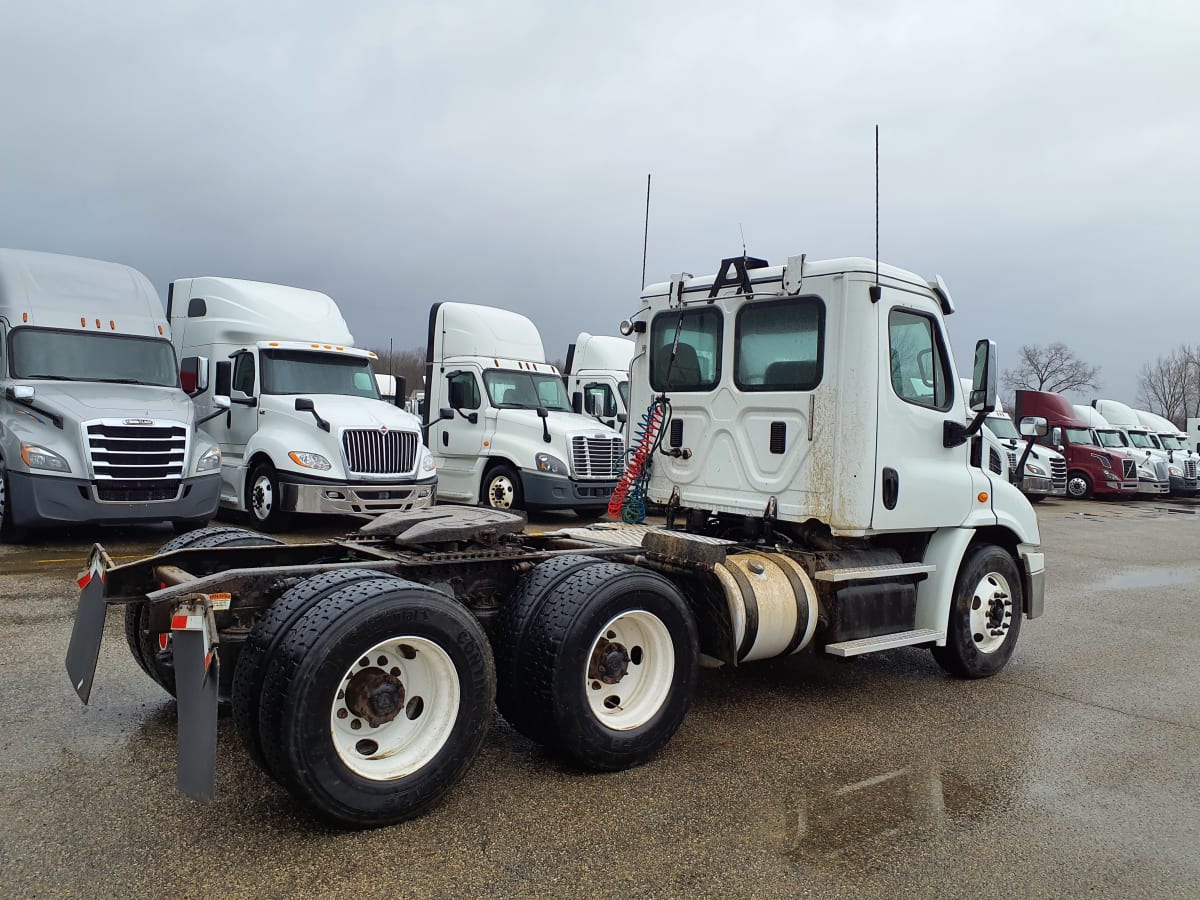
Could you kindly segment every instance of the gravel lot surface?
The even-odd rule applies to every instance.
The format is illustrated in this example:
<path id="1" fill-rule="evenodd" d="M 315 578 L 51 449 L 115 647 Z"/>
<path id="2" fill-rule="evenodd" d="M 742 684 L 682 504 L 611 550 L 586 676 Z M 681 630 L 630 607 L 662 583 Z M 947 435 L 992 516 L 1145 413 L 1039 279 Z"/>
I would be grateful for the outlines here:
<path id="1" fill-rule="evenodd" d="M 1050 500 L 1038 506 L 1048 567 L 1046 616 L 1025 623 L 1014 659 L 999 677 L 971 684 L 946 677 L 926 650 L 902 649 L 848 661 L 813 656 L 703 672 L 692 712 L 661 758 L 639 769 L 610 775 L 583 774 L 544 753 L 497 718 L 478 761 L 446 801 L 418 821 L 365 834 L 325 830 L 251 764 L 226 717 L 219 722 L 218 801 L 203 807 L 174 793 L 175 706 L 138 668 L 125 647 L 119 615 L 110 615 L 90 708 L 78 703 L 62 667 L 77 598 L 74 579 L 92 542 L 99 539 L 119 561 L 145 555 L 172 536 L 168 528 L 101 529 L 51 534 L 26 547 L 0 546 L 0 892 L 8 896 L 348 896 L 839 896 L 1200 896 L 1200 678 L 1197 673 L 1200 506 L 1184 502 L 1083 503 Z M 344 520 L 311 524 L 288 540 L 310 540 L 354 527 Z M 544 516 L 540 527 L 579 523 L 573 516 Z"/>

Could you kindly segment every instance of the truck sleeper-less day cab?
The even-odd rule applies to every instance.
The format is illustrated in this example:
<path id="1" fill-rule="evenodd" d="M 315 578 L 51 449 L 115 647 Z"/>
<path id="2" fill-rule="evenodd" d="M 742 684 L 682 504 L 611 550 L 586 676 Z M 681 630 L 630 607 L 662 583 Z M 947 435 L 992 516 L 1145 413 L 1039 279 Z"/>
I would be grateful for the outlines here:
<path id="1" fill-rule="evenodd" d="M 220 453 L 213 441 L 195 429 L 195 410 L 180 386 L 179 374 L 159 296 L 142 273 L 120 264 L 47 253 L 0 249 L 0 537 L 17 538 L 26 526 L 171 520 L 185 528 L 204 523 L 217 511 Z"/>
<path id="2" fill-rule="evenodd" d="M 1164 495 L 1171 491 L 1171 476 L 1182 477 L 1182 469 L 1168 460 L 1169 454 L 1163 447 L 1157 435 L 1153 430 L 1142 425 L 1133 409 L 1120 401 L 1108 400 L 1094 400 L 1092 406 L 1113 427 L 1119 430 L 1124 438 L 1131 457 L 1139 464 L 1139 493 L 1150 496 Z"/>
<path id="3" fill-rule="evenodd" d="M 573 411 L 559 371 L 546 362 L 540 334 L 528 317 L 506 310 L 470 304 L 442 302 L 430 308 L 425 416 L 428 443 L 439 468 L 439 500 L 484 505 L 499 509 L 575 509 L 587 515 L 603 511 L 623 467 L 624 439 L 592 418 Z"/>
<path id="4" fill-rule="evenodd" d="M 204 427 L 222 447 L 221 504 L 229 509 L 248 511 L 259 528 L 273 532 L 286 527 L 292 513 L 376 515 L 383 512 L 427 507 L 434 503 L 437 477 L 435 463 L 421 441 L 419 422 L 407 412 L 381 400 L 371 364 L 376 354 L 352 347 L 353 337 L 334 301 L 325 294 L 291 287 L 219 277 L 179 279 L 172 284 L 168 304 L 174 342 L 184 360 L 205 360 L 204 382 L 189 386 L 198 407 L 206 412 L 214 402 L 232 404 L 226 413 L 210 419 Z"/>
<path id="5" fill-rule="evenodd" d="M 1019 390 L 1016 392 L 1015 413 L 1017 418 L 1032 416 L 1044 418 L 1050 431 L 1038 441 L 1057 449 L 1066 457 L 1068 468 L 1067 495 L 1079 499 L 1095 496 L 1132 496 L 1138 491 L 1138 471 L 1136 462 L 1122 451 L 1101 447 L 1089 424 L 1079 417 L 1069 400 L 1059 393 Z"/>
<path id="6" fill-rule="evenodd" d="M 638 489 L 668 509 L 668 527 L 620 522 L 529 535 L 520 516 L 496 510 L 444 507 L 382 516 L 346 538 L 306 545 L 247 546 L 271 539 L 237 530 L 180 539 L 148 559 L 116 567 L 97 546 L 86 573 L 66 668 L 80 697 L 88 700 L 107 603 L 145 609 L 151 632 L 175 636 L 173 666 L 147 670 L 178 697 L 180 787 L 192 796 L 211 797 L 214 789 L 218 666 L 233 668 L 231 701 L 234 724 L 249 755 L 324 819 L 352 828 L 388 824 L 423 812 L 459 779 L 477 752 L 497 707 L 519 732 L 591 770 L 613 771 L 648 761 L 667 743 L 686 715 L 701 663 L 732 666 L 812 649 L 842 658 L 902 646 L 927 647 L 945 670 L 968 679 L 995 675 L 1012 656 L 1023 621 L 1043 611 L 1044 563 L 1034 509 L 1012 485 L 971 461 L 972 443 L 995 394 L 995 345 L 977 344 L 968 425 L 943 320 L 954 306 L 943 284 L 861 258 L 768 266 L 739 257 L 725 262 L 717 277 L 680 276 L 644 291 L 623 331 L 637 336 L 631 381 L 632 409 L 647 409 L 612 504 L 623 517 L 636 510 Z M 494 395 L 511 372 L 552 375 L 535 363 L 484 358 Z M 470 364 L 428 377 L 430 394 Z M 1019 426 L 1026 436 L 1046 430 L 1044 420 L 1028 419 Z M 454 319 L 434 316 L 453 345 Z M 455 417 L 469 409 L 460 395 Z"/>
<path id="7" fill-rule="evenodd" d="M 628 418 L 629 383 L 629 367 L 634 350 L 634 341 L 614 336 L 596 336 L 582 331 L 574 343 L 570 344 L 566 355 L 564 378 L 574 411 L 587 413 L 611 428 L 619 431 Z"/>

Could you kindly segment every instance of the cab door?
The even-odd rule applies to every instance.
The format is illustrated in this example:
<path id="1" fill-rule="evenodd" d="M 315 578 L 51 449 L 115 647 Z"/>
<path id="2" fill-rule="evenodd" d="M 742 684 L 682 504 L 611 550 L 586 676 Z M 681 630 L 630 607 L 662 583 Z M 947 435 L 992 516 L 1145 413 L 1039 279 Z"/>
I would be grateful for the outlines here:
<path id="1" fill-rule="evenodd" d="M 931 297 L 885 287 L 877 307 L 879 335 L 878 424 L 876 439 L 876 466 L 872 526 L 875 530 L 923 530 L 961 524 L 972 508 L 974 484 L 968 465 L 969 442 L 949 449 L 943 446 L 944 423 L 948 420 L 960 421 L 965 407 L 937 307 Z"/>
<path id="2" fill-rule="evenodd" d="M 248 349 L 236 354 L 232 362 L 232 372 L 228 389 L 231 405 L 227 413 L 214 419 L 208 426 L 209 432 L 219 444 L 223 460 L 222 471 L 223 493 L 241 496 L 247 446 L 258 429 L 260 413 L 259 380 L 256 353 Z M 219 384 L 216 391 L 223 392 L 224 386 Z M 223 379 L 218 373 L 218 382 Z"/>

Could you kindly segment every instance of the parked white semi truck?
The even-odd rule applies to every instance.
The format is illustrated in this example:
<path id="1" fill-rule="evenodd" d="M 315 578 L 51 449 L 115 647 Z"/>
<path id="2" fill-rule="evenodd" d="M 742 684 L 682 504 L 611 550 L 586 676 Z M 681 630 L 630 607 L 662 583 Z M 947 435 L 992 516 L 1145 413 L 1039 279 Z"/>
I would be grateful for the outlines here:
<path id="1" fill-rule="evenodd" d="M 171 286 L 168 305 L 174 343 L 182 357 L 208 361 L 207 386 L 191 386 L 197 408 L 207 412 L 214 403 L 231 404 L 225 413 L 209 420 L 204 428 L 221 445 L 221 504 L 229 509 L 249 512 L 257 526 L 271 532 L 286 527 L 293 513 L 376 515 L 383 512 L 427 507 L 434 503 L 437 477 L 435 462 L 422 443 L 419 422 L 407 412 L 381 400 L 371 364 L 376 354 L 353 347 L 353 338 L 335 302 L 325 294 L 292 287 L 219 277 L 177 279 Z"/>
<path id="2" fill-rule="evenodd" d="M 1196 454 L 1187 444 L 1187 435 L 1179 430 L 1168 418 L 1147 411 L 1134 409 L 1134 413 L 1140 424 L 1156 435 L 1163 449 L 1166 453 L 1169 466 L 1171 492 L 1183 495 L 1188 495 L 1196 493 L 1198 486 Z"/>
<path id="3" fill-rule="evenodd" d="M 1121 432 L 1131 456 L 1138 463 L 1139 495 L 1156 496 L 1170 493 L 1172 476 L 1180 477 L 1183 473 L 1182 467 L 1168 460 L 1168 454 L 1155 432 L 1141 424 L 1134 409 L 1119 401 L 1104 399 L 1093 400 L 1092 406 L 1111 426 Z"/>
<path id="4" fill-rule="evenodd" d="M 175 636 L 173 667 L 151 673 L 177 695 L 180 744 L 177 782 L 190 796 L 211 797 L 215 788 L 217 683 L 207 665 L 232 666 L 232 719 L 249 756 L 323 819 L 347 827 L 377 827 L 422 813 L 460 779 L 482 744 L 496 706 L 517 731 L 585 768 L 610 772 L 648 761 L 668 742 L 686 716 L 701 663 L 732 666 L 807 650 L 844 657 L 908 646 L 928 649 L 946 671 L 968 679 L 995 675 L 1012 656 L 1024 620 L 1043 612 L 1044 564 L 1035 511 L 1015 487 L 971 460 L 971 440 L 994 405 L 997 363 L 991 342 L 977 344 L 967 426 L 944 319 L 955 308 L 943 284 L 868 259 L 790 260 L 783 267 L 737 256 L 712 277 L 686 276 L 646 288 L 624 328 L 636 337 L 630 402 L 646 412 L 615 505 L 633 513 L 635 487 L 668 509 L 668 526 L 616 523 L 526 534 L 522 517 L 499 511 L 446 507 L 385 515 L 342 539 L 311 544 L 245 546 L 270 539 L 243 532 L 170 545 L 152 557 L 116 567 L 99 546 L 89 561 L 67 663 L 72 685 L 88 701 L 108 603 L 144 609 L 151 632 Z M 538 396 L 557 403 L 562 381 L 541 362 L 480 356 L 463 331 L 480 314 L 464 310 L 461 322 L 442 306 L 430 343 L 464 351 L 453 364 L 442 355 L 427 381 L 431 394 L 469 370 L 497 404 L 512 372 L 553 378 Z M 1019 426 L 1026 435 L 1045 432 L 1046 420 L 1030 418 Z M 454 417 L 468 415 L 470 391 L 457 395 Z"/>
<path id="5" fill-rule="evenodd" d="M 629 382 L 629 367 L 634 351 L 634 342 L 622 337 L 592 335 L 582 331 L 568 348 L 565 364 L 564 379 L 574 411 L 586 413 L 611 428 L 619 431 L 628 417 Z"/>
<path id="6" fill-rule="evenodd" d="M 204 523 L 217 511 L 221 454 L 215 443 L 197 430 L 193 406 L 180 387 L 179 372 L 160 298 L 142 273 L 115 263 L 38 252 L 0 249 L 0 540 L 20 538 L 25 528 L 74 524 L 171 520 L 183 529 Z"/>
<path id="7" fill-rule="evenodd" d="M 426 382 L 427 441 L 439 467 L 439 499 L 502 509 L 574 509 L 588 515 L 603 511 L 622 469 L 624 439 L 592 418 L 573 411 L 560 372 L 546 361 L 540 334 L 532 322 L 518 313 L 479 305 L 445 302 L 434 305 L 430 311 Z"/>

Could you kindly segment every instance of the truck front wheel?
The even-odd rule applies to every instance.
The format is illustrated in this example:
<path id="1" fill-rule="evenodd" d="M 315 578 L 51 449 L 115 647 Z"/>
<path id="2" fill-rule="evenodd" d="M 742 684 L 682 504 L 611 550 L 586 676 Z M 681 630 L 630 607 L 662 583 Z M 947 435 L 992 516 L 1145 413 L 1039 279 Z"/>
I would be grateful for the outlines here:
<path id="1" fill-rule="evenodd" d="M 0 458 L 0 541 L 11 543 L 21 543 L 26 537 L 25 530 L 14 525 L 12 507 L 12 494 L 10 490 L 6 467 Z"/>
<path id="2" fill-rule="evenodd" d="M 246 483 L 246 505 L 257 527 L 269 532 L 283 531 L 289 526 L 291 517 L 281 508 L 282 498 L 279 479 L 275 467 L 267 460 L 256 464 L 251 470 Z"/>
<path id="3" fill-rule="evenodd" d="M 677 588 L 662 576 L 628 564 L 603 563 L 581 567 L 550 589 L 528 625 L 516 664 L 524 681 L 517 727 L 528 735 L 591 769 L 610 772 L 642 764 L 657 754 L 676 732 L 689 708 L 697 677 L 698 639 L 694 618 Z"/>
<path id="4" fill-rule="evenodd" d="M 519 473 L 506 463 L 500 463 L 491 467 L 485 474 L 481 488 L 481 505 L 496 509 L 515 510 L 523 508 L 523 492 Z"/>
<path id="5" fill-rule="evenodd" d="M 1074 470 L 1068 474 L 1067 489 L 1068 495 L 1074 499 L 1084 499 L 1092 497 L 1093 493 L 1093 485 L 1091 479 L 1084 471 Z"/>
<path id="6" fill-rule="evenodd" d="M 291 793 L 329 823 L 348 828 L 374 828 L 416 817 L 436 802 L 463 776 L 482 744 L 493 715 L 496 675 L 488 641 L 476 619 L 446 594 L 402 579 L 364 580 L 342 587 L 315 605 L 290 627 L 271 658 L 260 699 L 260 737 L 269 768 Z"/>
<path id="7" fill-rule="evenodd" d="M 1001 547 L 985 544 L 970 548 L 959 571 L 949 616 L 946 647 L 932 647 L 933 657 L 945 671 L 963 678 L 982 678 L 997 674 L 1011 658 L 1020 632 L 1023 603 L 1020 573 L 1011 555 Z"/>

